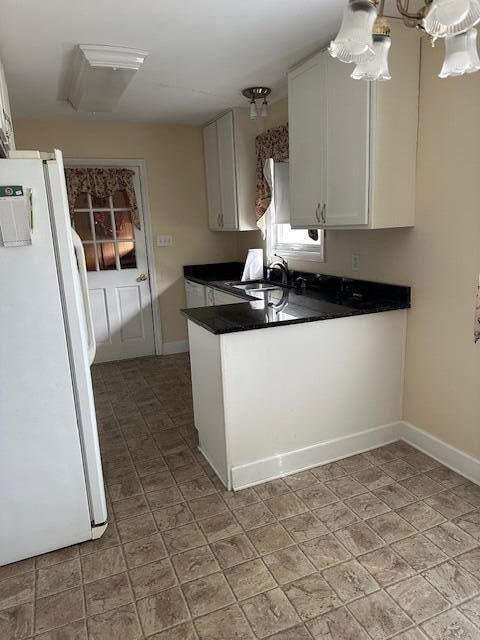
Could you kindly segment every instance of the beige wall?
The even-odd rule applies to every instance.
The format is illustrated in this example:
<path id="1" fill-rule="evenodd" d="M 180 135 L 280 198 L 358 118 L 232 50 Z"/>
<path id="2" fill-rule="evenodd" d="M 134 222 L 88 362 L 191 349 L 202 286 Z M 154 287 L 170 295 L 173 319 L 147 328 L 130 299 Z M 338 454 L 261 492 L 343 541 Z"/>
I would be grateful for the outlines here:
<path id="1" fill-rule="evenodd" d="M 303 270 L 411 285 L 413 289 L 413 306 L 409 313 L 405 387 L 404 416 L 406 420 L 471 455 L 480 458 L 480 345 L 473 344 L 473 316 L 475 291 L 480 267 L 480 130 L 478 115 L 480 96 L 480 75 L 441 80 L 437 76 L 442 60 L 442 44 L 433 50 L 424 40 L 422 54 L 416 223 L 414 228 L 399 230 L 336 231 L 327 233 L 327 261 L 323 263 L 304 263 L 291 261 L 291 266 Z M 242 237 L 238 248 L 241 254 L 250 246 L 263 246 L 258 232 L 250 232 Z M 361 270 L 357 273 L 351 272 L 351 256 L 353 252 L 360 254 Z M 287 117 L 285 102 L 283 107 L 283 122 Z"/>
<path id="2" fill-rule="evenodd" d="M 174 241 L 173 247 L 155 248 L 155 260 L 159 287 L 162 330 L 164 343 L 186 339 L 186 324 L 177 310 L 185 305 L 182 265 L 187 264 L 233 260 L 237 258 L 237 234 L 230 232 L 215 233 L 208 230 L 204 173 L 202 137 L 201 128 L 179 125 L 163 125 L 101 122 L 66 120 L 39 120 L 18 118 L 15 122 L 16 143 L 18 148 L 50 150 L 57 147 L 63 150 L 65 156 L 77 158 L 142 158 L 146 161 L 148 177 L 148 189 L 154 238 L 158 234 L 172 234 Z"/>

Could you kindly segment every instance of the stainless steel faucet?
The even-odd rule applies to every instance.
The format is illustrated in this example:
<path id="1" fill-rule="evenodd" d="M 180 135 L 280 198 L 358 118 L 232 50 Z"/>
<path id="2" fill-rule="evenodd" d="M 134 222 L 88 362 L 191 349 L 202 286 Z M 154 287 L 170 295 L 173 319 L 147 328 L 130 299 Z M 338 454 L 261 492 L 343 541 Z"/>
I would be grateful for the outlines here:
<path id="1" fill-rule="evenodd" d="M 275 267 L 279 267 L 281 271 L 282 275 L 282 285 L 288 286 L 289 275 L 288 268 L 288 264 L 286 260 L 280 256 L 276 254 L 274 254 L 277 259 L 271 261 L 267 267 L 267 270 L 271 270 Z"/>

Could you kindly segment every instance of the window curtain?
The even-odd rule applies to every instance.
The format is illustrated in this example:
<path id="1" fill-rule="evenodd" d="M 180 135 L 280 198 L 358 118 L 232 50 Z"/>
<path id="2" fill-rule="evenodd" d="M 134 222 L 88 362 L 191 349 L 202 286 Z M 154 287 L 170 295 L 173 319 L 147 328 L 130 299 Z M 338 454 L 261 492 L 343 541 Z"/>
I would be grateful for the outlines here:
<path id="1" fill-rule="evenodd" d="M 131 210 L 133 224 L 139 229 L 141 228 L 140 222 L 140 218 L 135 195 L 134 181 L 135 171 L 124 168 L 104 168 L 74 167 L 65 169 L 67 191 L 70 214 L 73 215 L 74 206 L 77 198 L 80 193 L 88 193 L 99 198 L 103 198 L 111 196 L 118 191 L 125 191 Z"/>
<path id="2" fill-rule="evenodd" d="M 272 194 L 271 186 L 268 181 L 265 175 L 265 164 L 267 160 L 271 159 L 275 162 L 284 162 L 288 160 L 289 156 L 288 124 L 267 130 L 256 137 L 256 203 L 257 224 L 260 222 L 270 205 Z M 261 222 L 258 227 L 263 228 Z"/>
<path id="3" fill-rule="evenodd" d="M 479 277 L 479 281 L 477 290 L 476 303 L 475 315 L 474 324 L 474 340 L 476 344 L 480 339 L 480 275 Z"/>

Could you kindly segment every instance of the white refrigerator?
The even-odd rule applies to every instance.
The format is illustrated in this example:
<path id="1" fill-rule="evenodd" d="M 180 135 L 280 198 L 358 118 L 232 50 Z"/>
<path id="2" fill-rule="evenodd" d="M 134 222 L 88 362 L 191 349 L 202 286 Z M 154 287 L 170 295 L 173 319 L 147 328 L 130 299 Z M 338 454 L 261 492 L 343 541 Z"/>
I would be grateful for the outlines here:
<path id="1" fill-rule="evenodd" d="M 89 307 L 85 262 L 82 245 L 71 229 L 61 151 L 47 159 L 0 159 L 0 196 L 5 196 L 5 185 L 18 185 L 31 196 L 31 244 L 9 241 L 10 234 L 21 233 L 21 217 L 8 219 L 6 201 L 0 217 L 0 566 L 5 564 L 98 537 L 106 530 L 107 515 L 90 370 L 95 351 L 95 342 Z"/>

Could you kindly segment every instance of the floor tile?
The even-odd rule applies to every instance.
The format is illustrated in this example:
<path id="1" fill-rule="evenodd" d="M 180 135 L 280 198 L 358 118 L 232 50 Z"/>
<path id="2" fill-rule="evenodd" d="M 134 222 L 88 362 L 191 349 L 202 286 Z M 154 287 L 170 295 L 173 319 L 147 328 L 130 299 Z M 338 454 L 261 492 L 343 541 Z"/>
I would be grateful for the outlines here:
<path id="1" fill-rule="evenodd" d="M 424 532 L 424 535 L 446 553 L 447 555 L 452 557 L 465 552 L 477 546 L 477 541 L 468 534 L 451 522 L 446 522 Z"/>
<path id="2" fill-rule="evenodd" d="M 240 508 L 254 503 L 258 503 L 260 499 L 258 495 L 253 488 L 248 488 L 243 490 L 237 491 L 225 491 L 221 494 L 228 507 L 232 510 L 236 510 Z"/>
<path id="3" fill-rule="evenodd" d="M 465 483 L 465 478 L 459 474 L 450 469 L 446 467 L 441 466 L 436 468 L 432 470 L 427 473 L 430 477 L 441 484 L 446 488 L 452 488 L 461 485 Z"/>
<path id="4" fill-rule="evenodd" d="M 113 640 L 113 638 L 118 638 L 122 640 L 136 640 L 142 637 L 142 635 L 135 609 L 133 603 L 111 611 L 87 618 L 87 624 L 89 635 L 89 640 Z"/>
<path id="5" fill-rule="evenodd" d="M 145 492 L 151 492 L 167 488 L 175 485 L 175 480 L 172 474 L 169 470 L 162 470 L 162 471 L 146 476 L 142 478 L 141 483 Z"/>
<path id="6" fill-rule="evenodd" d="M 444 517 L 423 501 L 417 502 L 398 509 L 397 513 L 403 518 L 417 529 L 421 531 L 431 528 L 445 521 Z"/>
<path id="7" fill-rule="evenodd" d="M 243 528 L 248 531 L 248 530 L 262 526 L 275 521 L 275 517 L 265 503 L 261 502 L 244 507 L 235 510 L 235 516 Z"/>
<path id="8" fill-rule="evenodd" d="M 210 546 L 217 559 L 222 569 L 228 568 L 254 558 L 257 554 L 248 537 L 243 534 L 237 534 L 229 538 L 225 538 L 216 542 L 212 542 Z"/>
<path id="9" fill-rule="evenodd" d="M 126 573 L 120 573 L 85 585 L 85 596 L 87 615 L 93 615 L 117 608 L 133 601 L 133 595 L 128 578 Z"/>
<path id="10" fill-rule="evenodd" d="M 262 592 L 275 588 L 277 584 L 261 559 L 257 559 L 232 567 L 224 572 L 229 584 L 238 600 L 245 599 Z"/>
<path id="11" fill-rule="evenodd" d="M 307 487 L 296 492 L 296 494 L 306 505 L 309 509 L 315 509 L 338 501 L 338 497 L 324 485 L 320 484 L 316 484 L 309 487 Z"/>
<path id="12" fill-rule="evenodd" d="M 283 592 L 279 589 L 273 590 L 257 595 L 245 601 L 241 604 L 244 613 L 258 638 L 262 638 L 296 625 L 300 620 L 295 610 L 289 602 Z"/>
<path id="13" fill-rule="evenodd" d="M 79 554 L 79 550 L 78 545 L 71 546 L 54 551 L 38 556 L 36 556 L 35 560 L 36 568 L 39 569 L 54 565 L 69 560 L 78 556 Z"/>
<path id="14" fill-rule="evenodd" d="M 384 547 L 362 556 L 359 561 L 362 565 L 376 580 L 382 586 L 386 586 L 404 579 L 412 575 L 414 571 L 403 558 L 402 558 L 389 547 Z"/>
<path id="15" fill-rule="evenodd" d="M 449 603 L 424 577 L 417 575 L 387 588 L 387 592 L 402 608 L 410 617 L 414 622 L 418 623 L 444 611 L 449 608 Z"/>
<path id="16" fill-rule="evenodd" d="M 300 549 L 296 545 L 267 555 L 263 557 L 263 561 L 273 576 L 280 585 L 287 583 L 307 575 L 315 572 L 315 568 Z"/>
<path id="17" fill-rule="evenodd" d="M 310 471 L 319 481 L 324 482 L 340 477 L 347 475 L 346 470 L 342 466 L 340 461 L 338 462 L 328 463 L 312 469 Z"/>
<path id="18" fill-rule="evenodd" d="M 341 607 L 323 615 L 310 622 L 307 622 L 307 627 L 315 640 L 370 640 L 365 632 L 351 614 L 346 607 Z"/>
<path id="19" fill-rule="evenodd" d="M 316 477 L 309 471 L 305 471 L 298 473 L 294 474 L 283 479 L 286 485 L 293 491 L 301 489 L 316 483 L 318 481 Z"/>
<path id="20" fill-rule="evenodd" d="M 243 613 L 238 605 L 233 605 L 224 609 L 217 611 L 196 619 L 194 624 L 199 636 L 200 640 L 253 640 L 254 636 L 247 622 Z"/>
<path id="21" fill-rule="evenodd" d="M 452 609 L 423 624 L 422 628 L 432 640 L 478 640 L 479 631 L 463 614 L 456 610 Z"/>
<path id="22" fill-rule="evenodd" d="M 117 525 L 119 534 L 122 542 L 124 543 L 151 535 L 155 533 L 157 529 L 154 519 L 151 513 L 148 513 L 124 520 L 120 520 Z"/>
<path id="23" fill-rule="evenodd" d="M 396 481 L 404 480 L 419 472 L 415 468 L 410 465 L 404 459 L 394 460 L 394 461 L 383 464 L 381 468 L 384 472 L 390 476 Z"/>
<path id="24" fill-rule="evenodd" d="M 451 490 L 457 496 L 469 503 L 475 507 L 480 507 L 480 486 L 477 485 L 471 482 L 466 482 L 465 484 L 458 486 Z"/>
<path id="25" fill-rule="evenodd" d="M 420 571 L 425 570 L 448 559 L 445 553 L 421 534 L 417 535 L 392 544 L 392 549 L 398 553 L 415 571 Z"/>
<path id="26" fill-rule="evenodd" d="M 80 560 L 76 557 L 75 559 L 38 570 L 37 574 L 36 589 L 37 597 L 42 597 L 78 586 L 81 582 Z"/>
<path id="27" fill-rule="evenodd" d="M 142 494 L 143 490 L 141 484 L 136 476 L 128 476 L 123 478 L 118 482 L 108 485 L 108 492 L 111 500 L 116 501 Z"/>
<path id="28" fill-rule="evenodd" d="M 79 620 L 40 635 L 35 636 L 35 640 L 87 640 L 87 629 L 85 620 Z"/>
<path id="29" fill-rule="evenodd" d="M 327 527 L 318 518 L 318 511 L 314 514 L 308 510 L 307 512 L 282 520 L 282 524 L 291 536 L 297 543 L 306 541 L 328 532 Z"/>
<path id="30" fill-rule="evenodd" d="M 363 522 L 360 522 L 339 530 L 335 534 L 342 544 L 355 556 L 368 552 L 381 547 L 385 544 L 383 540 Z"/>
<path id="31" fill-rule="evenodd" d="M 144 513 L 148 513 L 149 509 L 144 494 L 132 497 L 114 502 L 112 506 L 116 521 L 126 518 L 128 518 L 140 515 Z"/>
<path id="32" fill-rule="evenodd" d="M 200 616 L 221 608 L 233 603 L 235 599 L 226 579 L 222 573 L 216 573 L 205 577 L 183 584 L 182 589 L 191 612 L 193 616 Z"/>
<path id="33" fill-rule="evenodd" d="M 205 538 L 198 526 L 194 522 L 171 530 L 163 532 L 163 539 L 168 552 L 171 554 L 177 553 L 204 545 L 206 542 Z"/>
<path id="34" fill-rule="evenodd" d="M 29 572 L 34 570 L 35 566 L 35 562 L 34 558 L 28 558 L 28 559 L 4 565 L 0 567 L 0 580 L 2 580 Z"/>
<path id="35" fill-rule="evenodd" d="M 476 540 L 480 543 L 480 511 L 473 511 L 458 517 L 453 520 L 454 524 L 459 527 L 466 532 Z"/>
<path id="36" fill-rule="evenodd" d="M 349 605 L 349 609 L 360 623 L 374 640 L 382 640 L 402 631 L 412 625 L 412 621 L 392 599 L 383 591 L 379 591 L 359 600 L 354 601 Z"/>
<path id="37" fill-rule="evenodd" d="M 83 592 L 81 588 L 77 588 L 66 591 L 36 600 L 35 610 L 35 632 L 40 633 L 58 627 L 79 619 L 84 617 L 84 603 Z"/>
<path id="38" fill-rule="evenodd" d="M 127 543 L 123 547 L 126 560 L 128 567 L 132 568 L 164 558 L 167 554 L 165 546 L 162 539 L 161 534 L 157 533 L 154 535 Z"/>
<path id="39" fill-rule="evenodd" d="M 307 508 L 297 495 L 293 493 L 289 493 L 267 500 L 265 503 L 272 513 L 280 520 L 306 512 Z"/>
<path id="40" fill-rule="evenodd" d="M 187 623 L 183 623 L 179 625 L 166 630 L 162 632 L 157 633 L 149 637 L 149 640 L 197 640 L 198 638 L 193 625 L 190 621 Z"/>
<path id="41" fill-rule="evenodd" d="M 480 582 L 457 564 L 452 561 L 438 565 L 422 574 L 451 604 L 456 605 L 480 593 Z"/>
<path id="42" fill-rule="evenodd" d="M 159 530 L 163 532 L 189 523 L 193 521 L 193 515 L 185 503 L 179 504 L 164 508 L 153 512 L 153 516 L 157 525 Z"/>
<path id="43" fill-rule="evenodd" d="M 301 544 L 300 547 L 309 559 L 318 570 L 322 570 L 329 567 L 350 559 L 351 555 L 341 543 L 335 538 L 333 534 L 329 534 L 311 540 Z"/>
<path id="44" fill-rule="evenodd" d="M 365 492 L 367 488 L 362 484 L 350 476 L 346 476 L 325 483 L 325 487 L 326 487 L 335 494 L 338 498 L 343 499 L 350 498 Z M 369 470 L 360 473 L 368 473 L 371 471 Z"/>
<path id="45" fill-rule="evenodd" d="M 81 563 L 84 583 L 89 582 L 118 573 L 125 571 L 126 568 L 124 559 L 120 547 L 114 547 L 114 548 L 87 555 L 81 558 Z"/>
<path id="46" fill-rule="evenodd" d="M 418 451 L 406 457 L 406 461 L 412 466 L 419 472 L 426 472 L 437 467 L 442 466 L 437 461 L 430 457 Z"/>
<path id="47" fill-rule="evenodd" d="M 197 520 L 209 517 L 223 512 L 227 510 L 227 506 L 219 494 L 213 494 L 190 501 L 188 505 L 194 516 Z"/>
<path id="48" fill-rule="evenodd" d="M 259 554 L 263 555 L 271 552 L 279 550 L 293 544 L 294 542 L 292 538 L 287 532 L 285 528 L 279 523 L 275 523 L 248 532 L 248 536 Z"/>
<path id="49" fill-rule="evenodd" d="M 211 480 L 207 476 L 203 476 L 180 485 L 179 486 L 181 491 L 186 500 L 191 500 L 215 493 L 217 492 Z"/>
<path id="50" fill-rule="evenodd" d="M 290 490 L 288 486 L 283 479 L 277 479 L 257 486 L 256 485 L 255 490 L 259 497 L 263 500 L 267 500 L 274 497 L 285 494 Z"/>
<path id="51" fill-rule="evenodd" d="M 208 541 L 209 542 L 214 542 L 223 538 L 229 537 L 235 534 L 243 532 L 241 528 L 234 516 L 232 512 L 228 511 L 206 519 L 199 522 L 199 525 Z"/>
<path id="52" fill-rule="evenodd" d="M 355 473 L 371 467 L 371 463 L 366 454 L 361 453 L 361 454 L 354 455 L 343 459 L 340 462 L 341 467 L 349 474 Z"/>
<path id="53" fill-rule="evenodd" d="M 345 503 L 360 519 L 367 519 L 390 511 L 390 507 L 388 506 L 372 493 L 368 492 L 345 501 Z"/>
<path id="54" fill-rule="evenodd" d="M 353 475 L 353 478 L 358 482 L 370 490 L 377 489 L 393 483 L 394 479 L 389 475 L 377 467 L 372 467 L 359 472 Z"/>
<path id="55" fill-rule="evenodd" d="M 411 493 L 418 498 L 423 499 L 427 498 L 445 489 L 443 486 L 425 474 L 419 474 L 406 479 L 399 482 L 400 486 L 406 489 Z"/>
<path id="56" fill-rule="evenodd" d="M 387 462 L 391 461 L 397 458 L 398 456 L 391 448 L 386 445 L 370 450 L 365 455 L 372 465 L 380 465 Z"/>
<path id="57" fill-rule="evenodd" d="M 368 526 L 374 531 L 388 544 L 392 543 L 417 533 L 416 529 L 400 516 L 396 513 L 392 511 L 372 518 L 367 521 Z"/>
<path id="58" fill-rule="evenodd" d="M 459 565 L 474 575 L 478 579 L 480 580 L 480 548 L 478 547 L 461 555 L 456 557 L 455 560 Z"/>
<path id="59" fill-rule="evenodd" d="M 25 638 L 30 637 L 33 631 L 33 603 L 28 603 L 0 610 L 0 637 L 9 640 L 22 640 Z"/>
<path id="60" fill-rule="evenodd" d="M 310 620 L 339 606 L 342 603 L 337 594 L 325 580 L 320 573 L 314 573 L 296 580 L 284 586 L 283 591 L 303 621 Z"/>
<path id="61" fill-rule="evenodd" d="M 209 546 L 203 546 L 179 554 L 172 557 L 172 563 L 179 578 L 180 582 L 186 582 L 220 571 L 220 567 L 217 560 L 211 550 Z"/>
<path id="62" fill-rule="evenodd" d="M 480 597 L 476 597 L 458 606 L 458 610 L 480 629 Z"/>
<path id="63" fill-rule="evenodd" d="M 134 593 L 136 598 L 142 598 L 173 586 L 177 583 L 175 574 L 168 559 L 164 559 L 130 570 L 129 573 L 130 579 Z M 178 557 L 174 555 L 174 559 Z"/>
<path id="64" fill-rule="evenodd" d="M 270 636 L 268 640 L 311 640 L 311 636 L 305 626 L 301 625 L 280 632 Z"/>
<path id="65" fill-rule="evenodd" d="M 173 587 L 137 601 L 137 608 L 143 630 L 146 635 L 152 634 L 155 632 L 164 630 L 166 628 L 177 625 L 188 620 L 190 616 L 181 590 L 177 587 Z"/>
<path id="66" fill-rule="evenodd" d="M 379 585 L 373 577 L 355 560 L 351 560 L 342 564 L 327 569 L 323 572 L 323 576 L 333 588 L 343 602 L 347 602 L 369 594 L 379 589 Z"/>
<path id="67" fill-rule="evenodd" d="M 444 491 L 425 500 L 426 503 L 440 513 L 446 518 L 453 518 L 473 510 L 473 506 L 451 491 Z"/>
<path id="68" fill-rule="evenodd" d="M 8 578 L 0 582 L 0 610 L 8 608 L 31 601 L 34 596 L 34 576 L 33 572 L 23 574 L 9 578 Z"/>
<path id="69" fill-rule="evenodd" d="M 146 497 L 152 510 L 157 510 L 180 503 L 185 499 L 177 487 L 170 487 L 168 488 L 155 491 L 146 494 Z"/>

